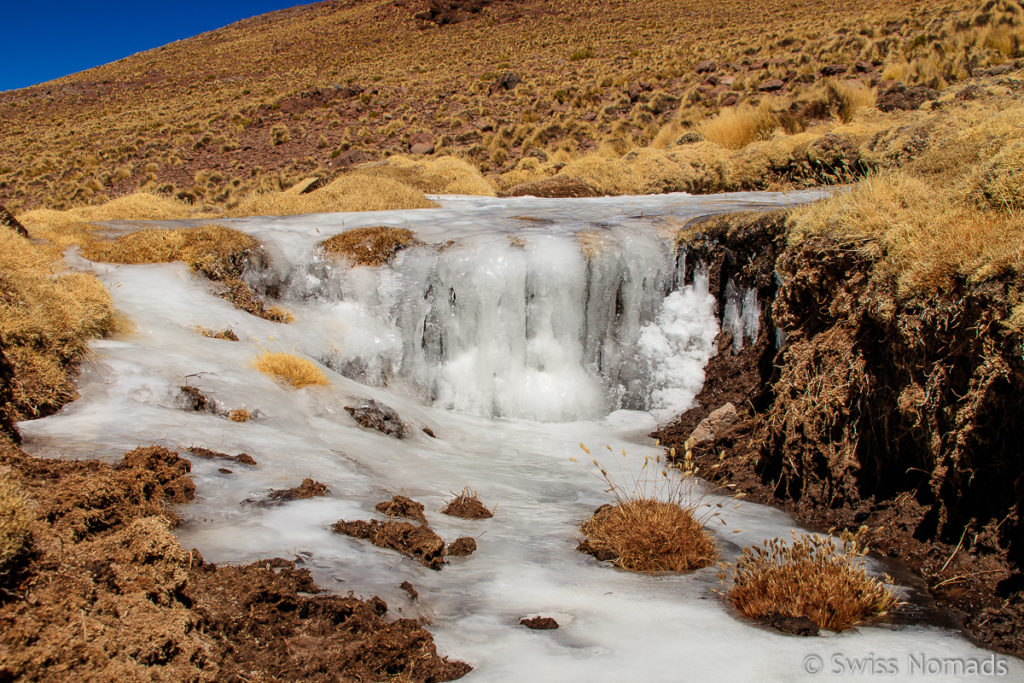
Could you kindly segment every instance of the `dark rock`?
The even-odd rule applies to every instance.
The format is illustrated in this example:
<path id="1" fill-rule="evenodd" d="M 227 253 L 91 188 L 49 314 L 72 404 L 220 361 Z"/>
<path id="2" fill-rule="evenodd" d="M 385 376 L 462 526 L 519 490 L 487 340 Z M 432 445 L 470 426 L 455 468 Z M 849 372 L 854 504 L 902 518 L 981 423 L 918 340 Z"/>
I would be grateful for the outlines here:
<path id="1" fill-rule="evenodd" d="M 966 101 L 974 100 L 978 99 L 986 94 L 985 89 L 977 85 L 972 84 L 958 91 L 955 96 L 957 100 Z"/>
<path id="2" fill-rule="evenodd" d="M 782 632 L 800 636 L 815 636 L 819 635 L 819 626 L 812 620 L 805 616 L 796 617 L 786 616 L 775 613 L 767 613 L 758 618 L 758 621 L 777 630 Z"/>
<path id="3" fill-rule="evenodd" d="M 522 625 L 534 630 L 550 630 L 560 628 L 558 623 L 554 618 L 548 617 L 539 616 L 531 618 L 522 618 L 519 623 Z"/>
<path id="4" fill-rule="evenodd" d="M 729 94 L 724 97 L 719 106 L 728 107 L 735 106 L 738 102 L 738 96 L 734 94 Z"/>
<path id="5" fill-rule="evenodd" d="M 489 92 L 492 94 L 499 90 L 509 91 L 513 89 L 521 83 L 521 78 L 513 72 L 509 71 L 499 76 L 489 88 Z"/>
<path id="6" fill-rule="evenodd" d="M 410 151 L 412 154 L 421 155 L 431 154 L 435 151 L 435 147 L 433 143 L 418 143 L 410 146 Z"/>
<path id="7" fill-rule="evenodd" d="M 507 192 L 508 196 L 532 196 L 548 198 L 555 198 L 592 197 L 601 196 L 599 192 L 587 183 L 579 179 L 560 176 L 522 183 L 513 187 Z"/>
<path id="8" fill-rule="evenodd" d="M 367 152 L 362 150 L 348 150 L 343 152 L 335 159 L 335 163 L 340 166 L 345 167 L 356 165 L 368 162 L 373 160 L 374 156 Z"/>
<path id="9" fill-rule="evenodd" d="M 445 553 L 450 556 L 469 556 L 477 550 L 477 544 L 474 538 L 470 537 L 459 537 L 449 544 Z"/>
<path id="10" fill-rule="evenodd" d="M 433 430 L 429 427 L 424 426 L 422 429 L 423 433 L 432 438 L 436 439 L 437 437 Z"/>
<path id="11" fill-rule="evenodd" d="M 233 471 L 227 468 L 218 468 L 218 472 L 224 474 L 233 474 Z"/>
<path id="12" fill-rule="evenodd" d="M 878 94 L 876 106 L 879 110 L 886 112 L 896 110 L 916 110 L 926 101 L 938 99 L 939 94 L 937 90 L 921 86 L 907 87 L 904 83 L 896 82 Z"/>
<path id="13" fill-rule="evenodd" d="M 849 69 L 848 65 L 834 64 L 824 65 L 820 70 L 823 76 L 835 76 L 847 72 Z"/>
<path id="14" fill-rule="evenodd" d="M 28 238 L 29 234 L 26 229 L 5 206 L 0 205 L 0 226 L 6 227 L 11 229 L 22 236 Z"/>
<path id="15" fill-rule="evenodd" d="M 347 406 L 343 407 L 361 426 L 374 429 L 394 438 L 403 439 L 407 433 L 406 425 L 402 422 L 397 412 L 388 406 L 370 399 L 356 406 Z"/>
<path id="16" fill-rule="evenodd" d="M 775 92 L 784 88 L 785 84 L 782 80 L 775 78 L 777 79 L 770 79 L 761 83 L 758 87 L 758 90 L 765 92 Z"/>
<path id="17" fill-rule="evenodd" d="M 713 60 L 702 60 L 696 65 L 695 70 L 698 73 L 714 72 L 717 68 L 717 63 Z"/>
<path id="18" fill-rule="evenodd" d="M 875 70 L 875 66 L 869 61 L 857 61 L 854 67 L 855 71 L 862 73 L 869 73 Z"/>

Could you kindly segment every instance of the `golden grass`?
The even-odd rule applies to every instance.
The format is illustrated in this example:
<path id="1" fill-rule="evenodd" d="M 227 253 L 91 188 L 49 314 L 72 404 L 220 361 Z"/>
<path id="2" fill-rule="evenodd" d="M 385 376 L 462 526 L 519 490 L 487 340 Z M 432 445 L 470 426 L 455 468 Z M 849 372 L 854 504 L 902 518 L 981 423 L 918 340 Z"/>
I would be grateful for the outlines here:
<path id="1" fill-rule="evenodd" d="M 692 464 L 682 471 L 662 467 L 661 459 L 646 457 L 638 474 L 632 474 L 632 486 L 622 485 L 623 475 L 614 478 L 595 458 L 590 458 L 600 477 L 614 497 L 615 504 L 603 505 L 581 524 L 580 530 L 584 537 L 577 549 L 603 560 L 610 560 L 621 568 L 641 572 L 670 571 L 691 571 L 710 566 L 716 562 L 719 555 L 715 541 L 696 514 L 701 499 L 692 497 L 694 471 Z M 580 443 L 580 448 L 590 456 L 590 450 Z M 647 476 L 654 469 L 658 470 L 654 476 Z"/>
<path id="2" fill-rule="evenodd" d="M 203 336 L 216 339 L 228 341 L 239 341 L 239 337 L 237 335 L 232 329 L 228 328 L 221 330 L 214 330 L 199 326 L 201 327 L 194 328 Z"/>
<path id="3" fill-rule="evenodd" d="M 878 92 L 859 81 L 828 81 L 825 86 L 829 99 L 834 105 L 836 113 L 843 123 L 849 123 L 858 111 L 874 107 Z"/>
<path id="4" fill-rule="evenodd" d="M 329 238 L 321 242 L 320 246 L 327 253 L 344 256 L 354 265 L 362 265 L 376 267 L 389 263 L 400 250 L 417 243 L 413 232 L 409 229 L 385 226 L 377 226 L 352 229 Z"/>
<path id="5" fill-rule="evenodd" d="M 40 247 L 8 230 L 0 230 L 0 335 L 7 346 L 6 354 L 16 369 L 13 390 L 15 411 L 22 419 L 47 414 L 77 396 L 67 374 L 68 367 L 84 355 L 89 340 L 110 332 L 114 326 L 114 310 L 108 292 L 92 274 L 60 272 L 56 250 Z"/>
<path id="6" fill-rule="evenodd" d="M 738 150 L 757 140 L 767 139 L 778 125 L 778 118 L 769 105 L 763 104 L 758 107 L 743 105 L 724 109 L 717 115 L 699 126 L 699 130 L 703 137 L 727 149 Z"/>
<path id="7" fill-rule="evenodd" d="M 126 264 L 161 263 L 179 261 L 187 263 L 196 270 L 216 279 L 239 270 L 246 255 L 259 246 L 258 241 L 246 234 L 230 228 L 213 224 L 194 228 L 166 229 L 146 229 L 129 233 L 112 240 L 92 239 L 85 244 L 82 250 L 83 255 L 90 260 Z"/>
<path id="8" fill-rule="evenodd" d="M 325 385 L 329 383 L 323 372 L 311 361 L 289 353 L 264 351 L 255 359 L 254 364 L 257 370 L 291 386 L 298 389 L 308 386 Z"/>
<path id="9" fill-rule="evenodd" d="M 789 617 L 808 617 L 824 630 L 841 631 L 867 619 L 883 614 L 897 604 L 896 596 L 882 581 L 869 577 L 860 560 L 865 551 L 858 536 L 846 534 L 837 544 L 829 537 L 803 534 L 797 538 L 796 534 L 791 544 L 777 538 L 765 541 L 764 547 L 745 546 L 736 564 L 727 598 L 743 615 L 754 619 L 773 614 Z"/>
<path id="10" fill-rule="evenodd" d="M 240 423 L 245 423 L 250 421 L 252 417 L 252 413 L 246 408 L 238 408 L 230 411 L 228 415 L 228 419 L 233 422 Z"/>
<path id="11" fill-rule="evenodd" d="M 347 212 L 431 208 L 437 205 L 428 200 L 423 192 L 411 186 L 387 177 L 362 173 L 348 173 L 337 178 L 328 185 L 307 194 L 298 194 L 287 191 L 256 193 L 243 198 L 228 214 L 235 216 L 271 216 L 339 212 Z"/>
<path id="12" fill-rule="evenodd" d="M 451 156 L 445 156 L 417 159 L 396 155 L 383 161 L 358 167 L 352 173 L 369 176 L 389 178 L 429 194 L 457 194 L 495 196 L 495 187 L 480 172 L 476 167 L 461 159 Z"/>
<path id="13" fill-rule="evenodd" d="M 7 476 L 0 476 L 0 586 L 6 584 L 10 572 L 28 552 L 31 541 L 30 527 L 31 517 L 25 501 L 17 487 Z"/>
<path id="14" fill-rule="evenodd" d="M 636 499 L 601 508 L 579 527 L 591 549 L 599 552 L 607 550 L 615 555 L 614 563 L 623 568 L 640 572 L 667 571 L 679 572 L 695 570 L 713 565 L 718 557 L 715 541 L 695 517 L 692 511 L 676 503 L 649 499 Z"/>

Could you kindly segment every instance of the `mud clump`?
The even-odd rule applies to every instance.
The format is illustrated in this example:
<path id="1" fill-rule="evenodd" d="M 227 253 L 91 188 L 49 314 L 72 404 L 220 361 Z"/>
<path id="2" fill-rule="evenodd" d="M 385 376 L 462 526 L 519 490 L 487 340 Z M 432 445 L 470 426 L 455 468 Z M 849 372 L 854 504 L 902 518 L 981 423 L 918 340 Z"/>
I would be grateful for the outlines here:
<path id="1" fill-rule="evenodd" d="M 191 454 L 204 459 L 221 459 L 256 467 L 257 463 L 253 457 L 246 453 L 242 453 L 234 456 L 202 447 L 192 446 L 186 450 Z"/>
<path id="2" fill-rule="evenodd" d="M 484 519 L 493 517 L 493 513 L 484 506 L 477 496 L 476 492 L 466 488 L 446 505 L 442 512 L 444 514 L 465 519 Z"/>
<path id="3" fill-rule="evenodd" d="M 471 537 L 459 537 L 450 543 L 447 548 L 446 553 L 449 556 L 468 556 L 474 553 L 477 549 L 477 544 L 475 539 Z"/>
<path id="4" fill-rule="evenodd" d="M 32 504 L 30 526 L 34 552 L 24 560 L 17 586 L 0 594 L 0 679 L 7 680 L 337 680 L 338 672 L 360 680 L 385 680 L 398 676 L 412 680 L 449 681 L 467 674 L 470 666 L 438 656 L 429 633 L 412 619 L 386 620 L 387 607 L 383 600 L 320 594 L 308 571 L 280 558 L 244 566 L 215 566 L 204 562 L 199 553 L 182 549 L 170 530 L 176 519 L 165 503 L 191 497 L 187 461 L 162 448 L 139 448 L 115 467 L 96 461 L 41 460 L 29 457 L 8 440 L 0 439 L 0 462 Z"/>
<path id="5" fill-rule="evenodd" d="M 401 495 L 396 495 L 389 501 L 378 503 L 375 508 L 379 512 L 390 517 L 405 517 L 421 523 L 426 523 L 423 504 Z"/>
<path id="6" fill-rule="evenodd" d="M 558 622 L 552 617 L 537 616 L 532 618 L 524 618 L 520 619 L 519 624 L 534 630 L 551 630 L 560 628 Z"/>
<path id="7" fill-rule="evenodd" d="M 404 581 L 398 586 L 403 590 L 409 595 L 410 600 L 417 601 L 419 597 L 419 593 L 409 581 Z"/>
<path id="8" fill-rule="evenodd" d="M 379 547 L 395 550 L 416 560 L 426 567 L 439 571 L 444 564 L 445 546 L 443 539 L 427 526 L 413 524 L 409 522 L 367 520 L 347 521 L 341 520 L 332 525 L 333 532 L 368 541 Z"/>
<path id="9" fill-rule="evenodd" d="M 344 409 L 363 427 L 374 429 L 389 436 L 400 439 L 404 438 L 407 434 L 407 429 L 396 411 L 388 406 L 370 399 L 355 406 L 345 406 Z"/>
<path id="10" fill-rule="evenodd" d="M 328 486 L 311 478 L 306 478 L 297 486 L 286 489 L 272 489 L 266 497 L 257 503 L 262 506 L 275 506 L 291 501 L 326 496 L 330 490 Z"/>
<path id="11" fill-rule="evenodd" d="M 214 404 L 198 387 L 187 385 L 178 386 L 184 401 L 185 409 L 196 412 L 212 412 Z"/>

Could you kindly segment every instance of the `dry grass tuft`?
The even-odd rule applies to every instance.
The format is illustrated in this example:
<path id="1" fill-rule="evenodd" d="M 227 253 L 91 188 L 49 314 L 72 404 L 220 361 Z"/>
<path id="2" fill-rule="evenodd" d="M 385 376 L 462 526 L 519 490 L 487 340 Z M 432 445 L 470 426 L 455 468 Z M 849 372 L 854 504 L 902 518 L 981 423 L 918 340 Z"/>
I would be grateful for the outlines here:
<path id="1" fill-rule="evenodd" d="M 230 411 L 228 415 L 228 419 L 233 422 L 240 423 L 245 423 L 250 421 L 252 417 L 252 413 L 246 408 L 238 408 Z"/>
<path id="2" fill-rule="evenodd" d="M 339 177 L 326 186 L 306 194 L 300 194 L 288 191 L 265 192 L 247 196 L 228 212 L 231 216 L 271 216 L 339 212 L 349 212 L 430 208 L 437 206 L 428 200 L 421 190 L 388 177 L 363 173 L 349 173 Z"/>
<path id="3" fill-rule="evenodd" d="M 492 511 L 486 508 L 478 497 L 476 492 L 467 487 L 451 500 L 447 502 L 446 506 L 442 511 L 443 514 L 468 519 L 480 519 L 491 518 L 493 515 Z"/>
<path id="4" fill-rule="evenodd" d="M 789 617 L 807 617 L 823 628 L 834 631 L 841 631 L 867 619 L 884 613 L 897 604 L 897 599 L 882 581 L 869 577 L 859 561 L 866 551 L 860 535 L 845 534 L 837 545 L 830 537 L 803 534 L 797 538 L 796 534 L 791 544 L 777 538 L 766 541 L 763 547 L 745 547 L 736 565 L 732 583 L 726 597 L 744 615 L 754 619 L 773 614 Z"/>
<path id="5" fill-rule="evenodd" d="M 82 250 L 83 255 L 91 260 L 127 264 L 162 263 L 181 260 L 211 279 L 219 280 L 229 275 L 237 275 L 241 270 L 245 258 L 259 246 L 258 241 L 245 233 L 219 225 L 208 225 L 196 228 L 168 229 L 147 229 L 125 234 L 113 240 L 91 240 L 85 244 Z"/>
<path id="6" fill-rule="evenodd" d="M 702 136 L 706 139 L 728 149 L 738 150 L 757 140 L 767 139 L 778 125 L 777 117 L 770 107 L 763 104 L 757 107 L 742 105 L 724 109 L 716 116 L 700 125 L 699 130 Z"/>
<path id="7" fill-rule="evenodd" d="M 31 517 L 25 501 L 12 481 L 7 477 L 1 477 L 0 482 L 0 586 L 6 585 L 8 576 L 28 553 L 31 540 L 30 528 Z"/>
<path id="8" fill-rule="evenodd" d="M 15 378 L 12 388 L 15 413 L 23 419 L 49 414 L 77 395 L 67 375 L 68 368 L 86 353 L 88 340 L 113 331 L 115 319 L 112 303 L 108 293 L 98 279 L 87 273 L 60 273 L 57 251 L 35 245 L 11 231 L 4 230 L 0 232 L 0 335 L 7 346 L 6 354 L 14 366 Z"/>
<path id="9" fill-rule="evenodd" d="M 994 208 L 1004 209 L 1012 213 L 1024 209 L 1024 140 L 1018 139 L 1006 145 L 988 161 L 979 167 L 977 184 L 987 203 Z"/>
<path id="10" fill-rule="evenodd" d="M 394 156 L 383 161 L 365 165 L 354 169 L 353 173 L 367 176 L 388 178 L 430 194 L 455 194 L 495 196 L 495 188 L 480 172 L 476 167 L 461 159 L 452 156 L 418 159 L 401 156 Z"/>
<path id="11" fill-rule="evenodd" d="M 615 505 L 603 505 L 579 527 L 584 537 L 576 549 L 593 555 L 600 560 L 608 560 L 625 569 L 641 572 L 670 571 L 690 571 L 711 566 L 719 558 L 716 543 L 695 513 L 700 503 L 691 496 L 694 470 L 690 467 L 679 476 L 662 467 L 660 457 L 645 459 L 639 474 L 633 476 L 633 485 L 629 488 L 621 484 L 593 457 L 592 462 L 615 499 Z M 647 476 L 648 467 L 658 469 L 658 474 L 653 478 Z M 581 448 L 589 454 L 589 450 L 581 444 Z"/>
<path id="12" fill-rule="evenodd" d="M 413 232 L 409 229 L 384 226 L 377 226 L 352 229 L 329 238 L 319 243 L 325 252 L 343 256 L 350 260 L 354 265 L 381 266 L 391 261 L 400 250 L 417 243 Z"/>
<path id="13" fill-rule="evenodd" d="M 877 94 L 876 90 L 867 86 L 859 81 L 833 81 L 827 81 L 826 88 L 828 99 L 833 105 L 838 116 L 843 123 L 849 123 L 857 112 L 863 109 L 869 109 L 874 107 Z"/>
<path id="14" fill-rule="evenodd" d="M 265 351 L 256 358 L 254 363 L 257 370 L 289 385 L 295 388 L 301 388 L 313 385 L 325 385 L 329 383 L 323 372 L 311 361 L 289 353 Z"/>

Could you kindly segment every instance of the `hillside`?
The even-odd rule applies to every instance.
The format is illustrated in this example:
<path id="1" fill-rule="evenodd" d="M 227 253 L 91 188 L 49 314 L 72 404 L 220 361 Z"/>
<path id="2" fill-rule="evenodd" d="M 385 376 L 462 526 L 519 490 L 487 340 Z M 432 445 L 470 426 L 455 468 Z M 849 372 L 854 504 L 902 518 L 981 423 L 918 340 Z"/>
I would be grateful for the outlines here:
<path id="1" fill-rule="evenodd" d="M 413 0 L 318 3 L 265 15 L 38 86 L 0 94 L 5 143 L 0 153 L 0 202 L 15 210 L 40 206 L 60 208 L 99 202 L 142 188 L 200 204 L 230 204 L 254 189 L 280 189 L 306 176 L 333 172 L 393 154 L 427 150 L 464 157 L 495 181 L 499 190 L 558 171 L 537 167 L 564 164 L 592 151 L 611 156 L 656 143 L 663 147 L 726 105 L 770 101 L 771 109 L 793 114 L 785 124 L 790 132 L 832 117 L 823 80 L 849 78 L 870 87 L 887 79 L 937 88 L 1020 55 L 1021 11 L 1015 3 L 989 2 L 959 13 L 956 3 L 871 0 L 850 8 L 821 0 L 769 1 L 752 14 L 746 2 L 605 1 L 589 3 L 538 0 L 432 3 L 434 14 Z"/>

